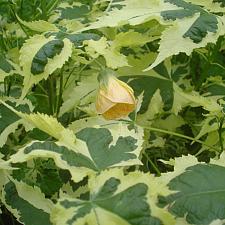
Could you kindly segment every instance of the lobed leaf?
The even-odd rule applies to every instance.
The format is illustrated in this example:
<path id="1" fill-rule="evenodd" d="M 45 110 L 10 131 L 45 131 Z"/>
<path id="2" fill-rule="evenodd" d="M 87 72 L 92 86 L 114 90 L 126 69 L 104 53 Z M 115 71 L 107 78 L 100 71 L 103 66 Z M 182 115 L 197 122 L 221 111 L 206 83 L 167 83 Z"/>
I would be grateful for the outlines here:
<path id="1" fill-rule="evenodd" d="M 85 128 L 81 130 L 76 134 L 77 140 L 72 146 L 64 145 L 60 142 L 56 143 L 49 141 L 39 142 L 41 141 L 34 141 L 22 148 L 15 154 L 11 156 L 9 162 L 14 163 L 21 163 L 37 157 L 48 157 L 53 158 L 57 166 L 60 168 L 69 170 L 74 180 L 78 182 L 84 177 L 94 172 L 102 171 L 107 168 L 121 166 L 140 165 L 141 163 L 138 158 L 140 154 L 141 148 L 143 141 L 142 137 L 143 135 L 143 130 L 139 128 L 128 131 L 127 129 L 127 125 L 118 124 L 116 125 L 112 125 L 107 128 Z"/>
<path id="2" fill-rule="evenodd" d="M 219 161 L 214 160 L 212 164 L 198 163 L 196 159 L 192 156 L 188 156 L 176 159 L 175 160 L 175 165 L 174 172 L 169 173 L 165 174 L 159 179 L 167 183 L 170 190 L 175 192 L 167 196 L 160 198 L 160 202 L 163 206 L 167 205 L 169 211 L 177 217 L 181 218 L 185 217 L 187 222 L 191 224 L 209 224 L 218 219 L 223 221 L 225 218 L 225 213 L 224 204 L 225 200 L 224 196 L 225 188 L 225 184 L 223 179 L 220 178 L 225 175 L 224 158 L 223 156 Z"/>
<path id="3" fill-rule="evenodd" d="M 51 221 L 55 224 L 78 224 L 82 225 L 91 223 L 92 224 L 101 225 L 106 223 L 112 225 L 120 224 L 123 225 L 138 225 L 143 223 L 147 225 L 160 224 L 170 225 L 174 224 L 173 218 L 165 211 L 158 208 L 155 204 L 155 196 L 159 193 L 167 193 L 166 188 L 159 186 L 157 192 L 153 176 L 145 175 L 139 172 L 134 172 L 124 176 L 122 171 L 117 169 L 107 171 L 103 171 L 100 175 L 92 176 L 88 184 L 90 192 L 87 199 L 67 198 L 60 199 L 56 206 L 51 213 Z"/>

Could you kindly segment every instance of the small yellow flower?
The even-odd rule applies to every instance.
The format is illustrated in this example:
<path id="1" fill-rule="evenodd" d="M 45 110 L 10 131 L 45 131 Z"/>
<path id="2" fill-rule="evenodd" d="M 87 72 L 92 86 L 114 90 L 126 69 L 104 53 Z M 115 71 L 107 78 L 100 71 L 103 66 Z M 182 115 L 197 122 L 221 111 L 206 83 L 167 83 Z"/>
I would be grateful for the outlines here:
<path id="1" fill-rule="evenodd" d="M 121 81 L 114 76 L 112 71 L 107 70 L 101 74 L 99 79 L 100 81 L 99 88 L 96 100 L 96 109 L 99 114 L 102 114 L 105 119 L 118 119 L 126 116 L 134 110 L 136 106 L 136 101 L 134 95 L 133 89 L 125 83 Z"/>

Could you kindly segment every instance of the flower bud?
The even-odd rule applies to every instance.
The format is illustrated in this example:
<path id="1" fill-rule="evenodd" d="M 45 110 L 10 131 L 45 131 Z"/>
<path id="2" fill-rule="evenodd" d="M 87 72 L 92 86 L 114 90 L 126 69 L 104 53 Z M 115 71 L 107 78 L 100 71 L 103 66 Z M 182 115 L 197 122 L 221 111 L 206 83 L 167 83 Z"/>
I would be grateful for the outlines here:
<path id="1" fill-rule="evenodd" d="M 134 95 L 133 89 L 125 83 L 116 78 L 113 74 L 113 71 L 109 70 L 105 70 L 100 73 L 99 78 L 99 86 L 98 93 L 96 99 L 96 109 L 99 114 L 102 114 L 105 119 L 118 119 L 126 116 L 134 110 L 136 105 L 136 101 Z"/>

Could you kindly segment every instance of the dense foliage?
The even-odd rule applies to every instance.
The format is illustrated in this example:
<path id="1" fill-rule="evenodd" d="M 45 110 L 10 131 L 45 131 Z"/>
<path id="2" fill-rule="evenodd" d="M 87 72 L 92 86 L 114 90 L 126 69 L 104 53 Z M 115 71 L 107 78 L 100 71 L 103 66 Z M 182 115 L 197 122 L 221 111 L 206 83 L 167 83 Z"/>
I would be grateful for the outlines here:
<path id="1" fill-rule="evenodd" d="M 0 177 L 1 224 L 49 225 L 173 225 L 202 224 L 225 225 L 225 157 L 224 151 L 225 141 L 225 78 L 225 5 L 224 0 L 51 0 L 0 0 Z M 130 86 L 124 86 L 133 97 L 133 89 L 136 100 L 132 97 L 132 111 L 136 103 L 135 110 L 121 119 L 107 120 L 97 113 L 95 103 L 99 85 L 99 74 L 109 70 L 113 71 L 117 78 Z M 99 111 L 103 107 L 98 103 Z M 116 110 L 113 115 L 117 119 Z"/>

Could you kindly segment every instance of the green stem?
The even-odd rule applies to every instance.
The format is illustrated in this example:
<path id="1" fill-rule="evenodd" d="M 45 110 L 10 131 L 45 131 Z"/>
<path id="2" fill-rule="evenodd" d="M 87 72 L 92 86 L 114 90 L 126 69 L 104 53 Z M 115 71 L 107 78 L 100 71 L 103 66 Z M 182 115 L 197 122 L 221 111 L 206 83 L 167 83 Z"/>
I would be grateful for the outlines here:
<path id="1" fill-rule="evenodd" d="M 82 71 L 90 64 L 96 59 L 92 59 L 89 63 L 85 64 L 79 71 L 77 75 L 79 76 Z M 69 74 L 65 82 L 64 87 L 65 88 L 67 84 L 70 77 L 74 71 L 77 67 L 76 66 L 74 67 L 73 68 Z"/>
<path id="2" fill-rule="evenodd" d="M 70 113 L 67 121 L 67 124 L 70 124 L 72 120 L 73 116 L 73 113 Z"/>
<path id="3" fill-rule="evenodd" d="M 21 23 L 18 19 L 15 12 L 14 13 L 14 8 L 13 10 L 12 6 L 10 6 L 10 9 L 14 17 L 23 31 L 27 37 L 28 38 L 29 38 L 29 34 L 26 30 L 26 28 L 25 30 L 22 23 L 21 25 Z"/>
<path id="4" fill-rule="evenodd" d="M 4 92 L 5 96 L 7 92 L 7 83 L 5 78 L 4 80 Z"/>
<path id="5" fill-rule="evenodd" d="M 98 66 L 99 66 L 101 70 L 105 69 L 105 66 L 103 65 L 98 61 L 97 60 L 96 58 L 94 61 Z"/>
<path id="6" fill-rule="evenodd" d="M 45 20 L 47 20 L 47 10 L 46 6 L 47 8 L 46 0 L 41 0 L 41 6 L 42 14 L 42 18 Z"/>
<path id="7" fill-rule="evenodd" d="M 59 111 L 62 101 L 63 87 L 63 67 L 60 72 L 60 81 L 59 94 L 57 99 L 56 112 L 56 116 L 58 116 Z"/>
<path id="8" fill-rule="evenodd" d="M 0 225 L 4 225 L 4 222 L 1 216 L 2 214 L 3 216 L 3 212 L 0 216 Z"/>
<path id="9" fill-rule="evenodd" d="M 12 214 L 10 212 L 9 214 L 11 218 L 12 224 L 13 225 L 15 225 L 15 220 Z"/>
<path id="10" fill-rule="evenodd" d="M 108 12 L 110 10 L 113 0 L 110 0 L 110 1 L 105 11 L 106 12 Z"/>
<path id="11" fill-rule="evenodd" d="M 50 13 L 58 4 L 60 0 L 53 0 L 49 2 L 47 6 L 47 11 L 49 15 Z"/>
<path id="12" fill-rule="evenodd" d="M 222 153 L 224 149 L 223 142 L 222 133 L 223 125 L 225 117 L 223 117 L 219 123 L 218 133 L 219 135 L 219 142 L 221 147 L 221 151 Z"/>
<path id="13" fill-rule="evenodd" d="M 77 67 L 73 67 L 73 68 L 66 79 L 64 86 L 64 88 L 65 88 L 69 80 L 69 79 L 73 73 L 76 68 Z M 82 67 L 80 71 L 78 72 L 78 76 L 81 70 L 82 72 L 84 68 L 86 68 L 87 65 L 87 64 L 83 66 L 85 67 Z"/>
<path id="14" fill-rule="evenodd" d="M 43 94 L 35 93 L 32 95 L 39 96 L 43 97 L 48 98 L 48 93 L 47 95 Z"/>
<path id="15" fill-rule="evenodd" d="M 52 10 L 56 7 L 60 0 L 53 0 L 49 2 L 45 8 L 47 9 L 45 9 L 46 13 L 45 12 L 46 16 L 47 17 L 48 17 Z M 34 20 L 38 19 L 40 17 L 41 13 L 39 12 L 34 16 Z M 44 16 L 43 13 L 42 15 Z"/>
<path id="16" fill-rule="evenodd" d="M 54 98 L 54 88 L 53 79 L 52 75 L 51 75 L 48 80 L 48 88 L 49 104 L 49 108 L 51 115 L 53 115 L 55 110 L 53 109 L 55 109 Z"/>
<path id="17" fill-rule="evenodd" d="M 144 152 L 143 154 L 151 165 L 159 177 L 160 175 L 161 177 L 161 173 L 157 167 L 152 161 L 148 155 L 148 154 Z"/>
<path id="18" fill-rule="evenodd" d="M 44 89 L 40 83 L 37 84 L 39 87 L 43 92 L 44 93 L 47 95 L 48 95 L 47 91 Z"/>
<path id="19" fill-rule="evenodd" d="M 151 53 L 151 51 L 148 45 L 146 44 L 144 45 L 149 53 Z"/>
<path id="20" fill-rule="evenodd" d="M 4 38 L 4 33 L 5 33 L 3 28 L 1 27 L 2 36 L 1 34 L 0 39 L 1 37 L 0 42 L 1 43 L 3 44 L 3 47 L 7 52 L 9 48 L 8 45 L 8 41 L 6 40 Z M 7 41 L 7 43 L 5 42 Z"/>
<path id="21" fill-rule="evenodd" d="M 218 148 L 215 147 L 207 144 L 202 141 L 196 139 L 189 136 L 188 136 L 174 132 L 161 129 L 152 127 L 148 127 L 142 126 L 142 127 L 151 131 L 153 131 L 167 134 L 179 137 L 186 139 L 191 140 L 195 142 L 199 143 L 215 150 L 218 152 L 219 151 Z"/>
<path id="22" fill-rule="evenodd" d="M 10 94 L 10 92 L 12 84 L 11 80 L 9 80 L 6 94 L 8 97 Z"/>
<path id="23" fill-rule="evenodd" d="M 20 9 L 23 9 L 23 2 L 24 4 L 23 0 L 21 0 L 20 3 Z"/>

